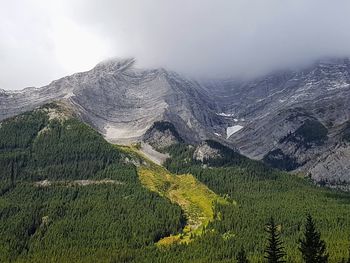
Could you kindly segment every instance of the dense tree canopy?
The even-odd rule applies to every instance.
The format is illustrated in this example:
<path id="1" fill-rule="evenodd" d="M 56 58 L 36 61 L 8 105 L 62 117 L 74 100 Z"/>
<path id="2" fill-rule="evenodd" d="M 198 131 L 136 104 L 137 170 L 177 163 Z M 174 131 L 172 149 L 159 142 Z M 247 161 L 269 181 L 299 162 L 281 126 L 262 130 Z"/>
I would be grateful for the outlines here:
<path id="1" fill-rule="evenodd" d="M 0 138 L 0 261 L 47 262 L 48 258 L 53 261 L 62 262 L 80 261 L 84 262 L 98 260 L 106 261 L 110 258 L 127 257 L 128 248 L 133 251 L 152 245 L 161 238 L 180 231 L 184 223 L 184 219 L 181 209 L 166 199 L 145 189 L 139 182 L 135 166 L 123 160 L 127 156 L 105 141 L 94 130 L 74 119 L 49 119 L 45 111 L 41 109 L 6 121 L 0 127 Z M 109 183 L 83 185 L 70 183 L 76 180 L 88 179 L 95 182 L 109 178 Z M 48 185 L 40 184 L 44 180 L 53 183 Z"/>
<path id="2" fill-rule="evenodd" d="M 178 174 L 190 173 L 216 193 L 230 202 L 224 203 L 214 203 L 214 220 L 207 225 L 204 232 L 187 244 L 175 244 L 168 247 L 160 247 L 155 243 L 163 237 L 181 232 L 185 222 L 183 211 L 164 197 L 150 191 L 141 185 L 135 165 L 141 164 L 126 152 L 110 144 L 91 128 L 73 118 L 50 118 L 44 108 L 12 118 L 1 123 L 0 132 L 0 262 L 190 262 L 234 262 L 243 246 L 249 263 L 263 261 L 266 236 L 264 229 L 266 221 L 273 216 L 281 229 L 280 233 L 287 255 L 284 259 L 288 262 L 300 261 L 302 257 L 296 244 L 302 234 L 305 213 L 314 214 L 327 246 L 331 262 L 340 262 L 342 258 L 346 258 L 349 245 L 347 241 L 350 230 L 350 194 L 316 187 L 308 180 L 272 169 L 259 162 L 252 161 L 215 142 L 207 142 L 223 153 L 221 159 L 209 159 L 203 164 L 193 159 L 194 148 L 182 143 L 174 145 L 167 149 L 171 156 L 164 165 L 172 172 Z M 84 179 L 92 183 L 86 185 L 74 182 Z M 103 183 L 95 183 L 106 179 L 110 180 Z"/>

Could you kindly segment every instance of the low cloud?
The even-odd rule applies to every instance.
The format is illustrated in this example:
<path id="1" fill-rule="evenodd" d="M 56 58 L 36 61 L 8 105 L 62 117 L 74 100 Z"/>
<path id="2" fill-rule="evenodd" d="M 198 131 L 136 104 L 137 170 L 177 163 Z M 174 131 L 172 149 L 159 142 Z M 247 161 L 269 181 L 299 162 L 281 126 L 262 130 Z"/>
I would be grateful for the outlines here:
<path id="1" fill-rule="evenodd" d="M 350 2 L 346 0 L 329 1 L 323 0 L 264 0 L 216 0 L 148 0 L 83 0 L 62 0 L 59 8 L 51 8 L 45 1 L 35 0 L 17 1 L 5 1 L 4 5 L 31 3 L 23 10 L 25 19 L 21 16 L 13 16 L 13 12 L 19 12 L 14 7 L 8 15 L 3 16 L 4 11 L 0 11 L 1 19 L 0 70 L 9 69 L 7 73 L 0 76 L 0 89 L 30 82 L 41 83 L 59 75 L 87 69 L 105 57 L 135 57 L 141 67 L 166 67 L 190 75 L 201 77 L 250 77 L 278 69 L 295 67 L 309 63 L 321 57 L 350 56 L 350 41 L 348 11 L 350 7 Z M 22 81 L 15 80 L 13 76 L 21 76 Z M 69 21 L 62 29 L 62 21 Z M 12 28 L 4 25 L 4 21 L 8 24 L 12 24 Z"/>

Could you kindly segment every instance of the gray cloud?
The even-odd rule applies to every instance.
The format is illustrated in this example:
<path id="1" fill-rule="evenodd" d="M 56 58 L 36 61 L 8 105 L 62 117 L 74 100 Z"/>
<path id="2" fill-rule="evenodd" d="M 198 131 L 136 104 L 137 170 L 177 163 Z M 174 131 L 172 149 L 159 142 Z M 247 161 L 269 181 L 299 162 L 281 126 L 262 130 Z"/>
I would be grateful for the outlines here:
<path id="1" fill-rule="evenodd" d="M 325 56 L 350 56 L 350 21 L 347 16 L 350 9 L 350 2 L 346 0 L 230 0 L 110 0 L 64 0 L 64 15 L 81 29 L 97 37 L 108 46 L 108 55 L 121 57 L 128 56 L 136 57 L 140 66 L 151 67 L 164 66 L 190 75 L 215 77 L 232 76 L 253 76 L 281 68 L 299 66 Z M 54 56 L 47 31 L 52 33 L 43 21 L 36 21 L 34 34 L 39 36 L 34 42 L 40 46 L 31 54 L 15 50 L 9 57 L 24 53 L 23 57 L 18 59 L 19 64 L 24 60 L 32 61 L 34 55 L 38 60 L 37 67 L 25 76 L 29 79 L 40 78 L 39 75 L 52 76 L 51 72 L 62 74 L 69 71 L 60 69 L 65 67 L 64 63 L 59 64 Z M 12 70 L 16 70 L 16 65 L 8 58 L 3 59 L 3 54 L 8 51 L 0 43 L 0 69 L 6 68 L 8 63 L 12 65 Z M 54 65 L 46 70 L 39 65 Z M 91 61 L 103 56 L 95 55 Z M 46 58 L 40 57 L 47 52 Z M 41 47 L 47 42 L 47 47 Z M 0 75 L 0 84 L 3 79 Z"/>
<path id="2" fill-rule="evenodd" d="M 53 71 L 57 70 L 57 65 L 50 59 L 51 53 L 50 42 L 48 38 L 47 23 L 45 16 L 41 15 L 37 12 L 27 13 L 32 8 L 27 2 L 23 1 L 14 0 L 12 1 L 1 1 L 0 18 L 0 88 L 6 89 L 17 88 L 22 88 L 24 83 L 28 86 L 40 83 L 44 75 L 49 77 L 53 77 Z"/>
<path id="3" fill-rule="evenodd" d="M 84 7 L 80 6 L 82 21 L 100 29 L 105 34 L 112 37 L 116 50 L 120 49 L 123 53 L 136 56 L 141 63 L 147 65 L 165 65 L 174 69 L 194 74 L 225 75 L 232 75 L 243 74 L 252 75 L 270 71 L 282 67 L 294 66 L 305 63 L 323 56 L 346 56 L 350 54 L 350 35 L 348 31 L 350 24 L 347 14 L 350 9 L 350 1 L 302 0 L 290 0 L 286 1 L 276 0 L 217 0 L 184 0 L 170 1 L 158 0 L 146 1 L 142 0 L 118 1 L 105 0 L 84 2 Z"/>

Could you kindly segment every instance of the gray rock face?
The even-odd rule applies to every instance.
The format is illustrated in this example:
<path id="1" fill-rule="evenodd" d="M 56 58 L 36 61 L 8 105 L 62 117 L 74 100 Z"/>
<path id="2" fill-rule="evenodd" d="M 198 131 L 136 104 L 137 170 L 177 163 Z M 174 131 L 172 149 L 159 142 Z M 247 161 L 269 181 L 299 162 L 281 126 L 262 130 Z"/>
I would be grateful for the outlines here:
<path id="1" fill-rule="evenodd" d="M 217 149 L 215 149 L 210 146 L 205 142 L 204 142 L 197 146 L 194 152 L 193 157 L 196 160 L 200 160 L 198 161 L 204 162 L 205 160 L 214 159 L 221 157 L 220 151 Z"/>
<path id="2" fill-rule="evenodd" d="M 178 143 L 183 142 L 182 138 L 181 138 L 173 124 L 169 122 L 157 122 L 152 125 L 152 126 L 143 136 L 143 141 L 147 143 L 156 149 L 160 149 L 160 150 L 175 144 Z"/>
<path id="3" fill-rule="evenodd" d="M 103 61 L 90 71 L 79 73 L 57 80 L 42 88 L 28 88 L 21 91 L 8 91 L 0 90 L 0 121 L 52 101 L 62 100 L 69 103 L 79 117 L 104 135 L 107 140 L 116 143 L 128 143 L 140 141 L 156 121 L 167 121 L 173 124 L 182 139 L 193 144 L 208 139 L 216 140 L 237 149 L 243 154 L 254 159 L 268 159 L 273 162 L 288 166 L 288 170 L 304 171 L 317 180 L 326 180 L 333 183 L 342 182 L 350 182 L 349 153 L 348 142 L 344 142 L 345 127 L 350 119 L 350 63 L 348 59 L 337 59 L 321 61 L 303 70 L 279 72 L 249 81 L 224 80 L 196 81 L 190 80 L 175 73 L 161 69 L 141 69 L 135 68 L 133 59 Z M 309 121 L 318 123 L 326 128 L 326 137 L 320 141 L 308 140 L 309 136 L 314 136 L 311 128 L 304 135 L 298 134 Z M 174 142 L 170 132 L 160 133 L 155 131 L 148 139 L 153 138 L 153 143 L 156 147 Z M 198 158 L 204 158 L 204 154 L 197 152 Z M 346 135 L 350 138 L 350 125 Z M 157 146 L 156 141 L 163 142 Z"/>
<path id="4" fill-rule="evenodd" d="M 177 143 L 178 142 L 177 140 L 169 130 L 167 130 L 163 132 L 157 130 L 152 132 L 151 137 L 148 137 L 145 141 L 149 143 L 153 147 L 157 149 L 160 149 L 171 146 L 172 145 Z"/>
<path id="5" fill-rule="evenodd" d="M 334 185 L 341 185 L 349 182 L 350 160 L 350 145 L 338 145 L 333 148 L 323 153 L 314 161 L 308 166 L 308 171 L 311 176 L 318 181 L 323 181 L 329 184 Z"/>
<path id="6" fill-rule="evenodd" d="M 143 70 L 135 68 L 133 59 L 113 60 L 100 63 L 93 69 L 87 72 L 79 73 L 57 80 L 46 86 L 38 89 L 32 88 L 14 92 L 0 92 L 0 120 L 7 118 L 54 100 L 67 100 L 84 121 L 90 124 L 103 134 L 109 141 L 117 143 L 126 143 L 138 141 L 155 121 L 166 120 L 174 124 L 183 138 L 191 142 L 196 142 L 208 137 L 216 127 L 222 122 L 222 118 L 216 115 L 215 109 L 207 95 L 196 82 L 181 78 L 178 74 L 161 69 L 149 70 Z"/>
<path id="7" fill-rule="evenodd" d="M 245 128 L 232 135 L 229 139 L 243 154 L 255 159 L 260 159 L 272 152 L 278 158 L 286 157 L 297 163 L 296 169 L 308 172 L 314 179 L 327 178 L 336 178 L 350 182 L 350 169 L 345 163 L 347 158 L 343 148 L 337 146 L 342 139 L 339 135 L 340 128 L 350 119 L 350 63 L 348 59 L 332 59 L 325 61 L 320 61 L 306 69 L 298 71 L 280 72 L 251 81 L 241 82 L 229 80 L 222 81 L 211 81 L 203 83 L 208 91 L 215 91 L 212 95 L 220 102 L 221 110 L 225 116 Z M 296 141 L 283 141 L 284 137 L 296 131 L 308 120 L 314 120 L 322 124 L 328 131 L 327 138 L 320 144 L 311 144 L 305 147 Z M 329 168 L 331 163 L 333 168 Z"/>

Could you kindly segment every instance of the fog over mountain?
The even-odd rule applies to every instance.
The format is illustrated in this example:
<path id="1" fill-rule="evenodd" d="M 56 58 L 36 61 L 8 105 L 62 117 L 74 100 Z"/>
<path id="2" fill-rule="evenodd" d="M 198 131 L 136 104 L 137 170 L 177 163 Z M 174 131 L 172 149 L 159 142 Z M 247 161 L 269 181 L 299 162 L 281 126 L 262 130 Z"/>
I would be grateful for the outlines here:
<path id="1" fill-rule="evenodd" d="M 144 143 L 167 145 L 176 141 L 184 141 L 188 143 L 197 144 L 209 139 L 226 144 L 248 157 L 263 161 L 274 167 L 289 171 L 300 171 L 319 182 L 326 183 L 336 187 L 343 187 L 350 182 L 349 170 L 350 148 L 350 108 L 348 103 L 350 96 L 350 59 L 334 59 L 322 60 L 306 69 L 298 71 L 282 71 L 264 76 L 250 81 L 224 80 L 195 81 L 177 73 L 163 69 L 138 68 L 133 59 L 103 61 L 89 71 L 68 76 L 52 82 L 48 85 L 41 88 L 28 88 L 21 91 L 8 91 L 0 90 L 0 121 L 51 102 L 62 102 L 83 121 L 87 123 L 105 137 L 109 142 L 119 144 Z M 207 152 L 202 149 L 198 158 Z"/>
<path id="2" fill-rule="evenodd" d="M 263 1 L 255 0 L 220 1 L 200 0 L 179 0 L 175 1 L 153 0 L 149 1 L 135 0 L 126 1 L 96 0 L 51 1 L 37 0 L 17 0 L 9 1 L 1 0 L 0 21 L 0 89 L 19 89 L 29 86 L 41 86 L 48 83 L 52 80 L 71 73 L 87 70 L 100 61 L 109 57 L 136 57 L 139 65 L 143 67 L 165 67 L 194 77 L 251 77 L 280 69 L 303 66 L 323 57 L 350 56 L 350 36 L 348 32 L 350 22 L 347 18 L 350 2 L 343 0 L 336 1 L 316 0 L 290 0 L 286 1 L 270 0 Z"/>
<path id="3" fill-rule="evenodd" d="M 93 262 L 165 263 L 172 262 L 315 262 L 350 262 L 350 43 L 349 0 L 48 0 L 0 0 L 0 263 Z"/>

